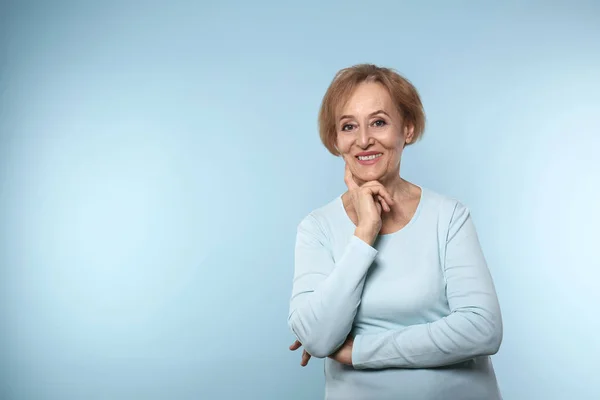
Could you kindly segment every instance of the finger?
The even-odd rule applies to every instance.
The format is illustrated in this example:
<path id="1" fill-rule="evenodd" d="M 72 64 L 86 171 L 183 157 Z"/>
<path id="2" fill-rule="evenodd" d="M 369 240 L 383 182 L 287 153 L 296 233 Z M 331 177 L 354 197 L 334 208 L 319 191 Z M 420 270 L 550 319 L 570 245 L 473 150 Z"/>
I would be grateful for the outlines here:
<path id="1" fill-rule="evenodd" d="M 289 349 L 293 351 L 294 351 L 301 347 L 303 345 L 297 340 L 291 345 L 290 345 Z"/>
<path id="2" fill-rule="evenodd" d="M 358 184 L 354 180 L 353 176 L 347 163 L 345 165 L 345 173 L 344 180 L 349 190 L 353 190 L 359 188 Z"/>
<path id="3" fill-rule="evenodd" d="M 394 201 L 391 195 L 383 185 L 376 181 L 369 181 L 362 186 L 361 189 L 367 190 L 373 195 L 379 195 L 383 197 L 386 202 L 390 205 L 394 203 Z"/>
<path id="4" fill-rule="evenodd" d="M 376 183 L 373 183 L 369 186 L 362 186 L 359 191 L 361 194 L 361 196 L 369 196 L 376 206 L 380 215 L 382 212 L 382 210 L 386 212 L 390 212 L 391 208 L 389 204 L 385 197 L 384 199 L 385 194 L 381 190 L 381 186 Z"/>
<path id="5" fill-rule="evenodd" d="M 389 206 L 385 200 L 381 195 L 378 195 L 378 199 L 381 205 L 384 210 L 384 211 L 389 212 L 391 210 Z"/>
<path id="6" fill-rule="evenodd" d="M 304 350 L 302 355 L 301 362 L 301 366 L 303 366 L 303 367 L 307 365 L 311 357 L 311 355 Z"/>
<path id="7" fill-rule="evenodd" d="M 384 199 L 384 198 L 379 195 L 377 195 L 377 199 L 381 205 L 381 209 L 382 207 L 383 211 L 388 212 L 390 211 L 390 207 Z"/>

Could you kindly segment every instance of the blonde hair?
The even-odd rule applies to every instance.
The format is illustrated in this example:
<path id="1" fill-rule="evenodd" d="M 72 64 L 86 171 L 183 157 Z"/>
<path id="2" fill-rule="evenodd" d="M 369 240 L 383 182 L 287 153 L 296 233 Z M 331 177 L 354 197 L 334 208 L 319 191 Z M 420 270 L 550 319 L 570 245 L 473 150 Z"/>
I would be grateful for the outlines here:
<path id="1" fill-rule="evenodd" d="M 319 132 L 321 140 L 330 153 L 336 156 L 340 155 L 335 145 L 337 136 L 336 127 L 337 114 L 346 103 L 358 85 L 364 82 L 376 82 L 382 84 L 388 91 L 405 123 L 414 127 L 412 145 L 422 137 L 425 127 L 425 113 L 418 92 L 411 82 L 392 69 L 381 67 L 371 64 L 359 64 L 341 70 L 335 75 L 322 100 L 318 118 Z"/>

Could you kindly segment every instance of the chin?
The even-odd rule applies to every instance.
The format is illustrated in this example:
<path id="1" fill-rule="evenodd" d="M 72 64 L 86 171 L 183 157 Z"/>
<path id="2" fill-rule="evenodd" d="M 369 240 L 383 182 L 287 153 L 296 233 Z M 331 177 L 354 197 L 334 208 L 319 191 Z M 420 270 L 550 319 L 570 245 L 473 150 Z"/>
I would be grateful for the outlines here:
<path id="1" fill-rule="evenodd" d="M 378 171 L 372 170 L 374 171 L 366 171 L 368 172 L 361 171 L 361 173 L 356 175 L 358 178 L 364 181 L 367 181 L 380 180 L 386 176 L 387 172 L 388 171 Z"/>

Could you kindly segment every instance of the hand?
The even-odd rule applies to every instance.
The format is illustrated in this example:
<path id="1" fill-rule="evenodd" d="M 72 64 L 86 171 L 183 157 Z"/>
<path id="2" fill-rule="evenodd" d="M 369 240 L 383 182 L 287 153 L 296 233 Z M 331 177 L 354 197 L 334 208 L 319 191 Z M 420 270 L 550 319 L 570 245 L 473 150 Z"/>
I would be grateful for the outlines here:
<path id="1" fill-rule="evenodd" d="M 300 366 L 305 367 L 308 363 L 311 357 L 311 356 L 304 348 L 303 351 Z M 301 347 L 303 345 L 297 340 L 288 348 L 293 351 L 294 351 Z"/>
<path id="2" fill-rule="evenodd" d="M 354 338 L 349 335 L 344 343 L 336 352 L 328 357 L 342 364 L 352 366 L 352 354 Z"/>
<path id="3" fill-rule="evenodd" d="M 349 336 L 344 343 L 336 352 L 329 356 L 329 358 L 346 365 L 352 365 L 352 361 L 353 337 Z M 300 366 L 304 367 L 307 365 L 312 356 L 304 349 L 303 350 Z M 293 351 L 294 351 L 300 348 L 303 345 L 297 340 L 288 348 Z"/>
<path id="4" fill-rule="evenodd" d="M 381 210 L 389 212 L 393 203 L 392 197 L 384 186 L 377 181 L 369 181 L 360 186 L 356 183 L 350 170 L 348 164 L 345 164 L 345 175 L 344 180 L 349 190 L 350 197 L 357 215 L 358 221 L 357 227 L 374 231 L 376 235 L 380 230 L 382 225 Z"/>

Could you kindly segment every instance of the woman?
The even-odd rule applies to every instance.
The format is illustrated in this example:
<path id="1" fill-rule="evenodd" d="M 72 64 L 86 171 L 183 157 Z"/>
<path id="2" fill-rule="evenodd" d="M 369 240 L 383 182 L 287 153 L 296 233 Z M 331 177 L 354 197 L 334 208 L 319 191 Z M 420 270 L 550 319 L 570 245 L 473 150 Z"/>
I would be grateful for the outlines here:
<path id="1" fill-rule="evenodd" d="M 325 358 L 326 400 L 502 399 L 489 356 L 498 352 L 502 339 L 502 317 L 494 286 L 468 209 L 457 201 L 407 181 L 400 176 L 401 157 L 405 147 L 416 142 L 424 132 L 425 118 L 419 95 L 412 84 L 392 70 L 371 65 L 358 65 L 339 71 L 325 94 L 319 116 L 321 141 L 333 155 L 342 155 L 345 162 L 345 181 L 348 191 L 307 215 L 298 225 L 295 253 L 295 271 L 288 323 L 298 340 L 289 349 L 304 348 L 301 364 L 305 366 L 311 356 Z"/>

